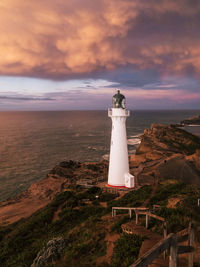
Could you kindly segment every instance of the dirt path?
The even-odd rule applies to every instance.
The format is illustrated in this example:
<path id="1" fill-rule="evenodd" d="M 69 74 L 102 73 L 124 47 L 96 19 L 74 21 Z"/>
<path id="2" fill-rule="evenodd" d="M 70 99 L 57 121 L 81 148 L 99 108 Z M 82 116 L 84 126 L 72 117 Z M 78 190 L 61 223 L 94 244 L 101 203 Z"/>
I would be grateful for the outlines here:
<path id="1" fill-rule="evenodd" d="M 105 239 L 107 247 L 107 250 L 106 255 L 101 257 L 97 260 L 96 265 L 97 266 L 102 263 L 105 262 L 109 263 L 111 262 L 111 258 L 113 253 L 114 246 L 114 242 L 120 237 L 120 234 L 115 233 L 111 233 L 110 230 L 110 229 L 114 222 L 116 222 L 119 218 L 121 216 L 112 217 L 109 215 L 107 215 L 103 217 L 102 218 L 105 224 L 106 230 L 106 234 Z"/>
<path id="2" fill-rule="evenodd" d="M 55 212 L 53 216 L 52 222 L 54 222 L 58 220 L 59 218 L 59 213 L 61 212 L 62 208 L 62 206 L 59 206 L 57 210 Z"/>
<path id="3" fill-rule="evenodd" d="M 152 191 L 149 197 L 149 198 L 144 201 L 143 206 L 145 206 L 149 203 L 150 199 L 154 196 L 157 190 L 158 186 L 158 178 L 155 178 L 155 182 L 153 186 L 152 184 Z"/>

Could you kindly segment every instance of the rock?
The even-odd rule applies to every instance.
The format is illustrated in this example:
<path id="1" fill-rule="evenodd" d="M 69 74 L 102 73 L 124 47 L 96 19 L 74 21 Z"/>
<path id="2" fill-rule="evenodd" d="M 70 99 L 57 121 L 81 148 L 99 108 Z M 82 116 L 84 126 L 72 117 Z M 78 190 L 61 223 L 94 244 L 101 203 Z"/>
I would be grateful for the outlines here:
<path id="1" fill-rule="evenodd" d="M 200 186 L 200 138 L 192 134 L 174 126 L 173 125 L 167 126 L 159 124 L 152 124 L 150 129 L 145 130 L 141 140 L 141 143 L 137 149 L 136 154 L 130 158 L 130 167 L 136 176 L 140 185 L 155 183 L 153 182 L 157 180 L 177 180 L 189 184 L 194 184 Z"/>
<path id="2" fill-rule="evenodd" d="M 59 166 L 63 168 L 78 168 L 82 165 L 80 164 L 82 163 L 74 161 L 70 160 L 68 161 L 64 161 L 59 163 Z"/>
<path id="3" fill-rule="evenodd" d="M 136 155 L 145 153 L 148 159 L 152 156 L 152 159 L 160 158 L 162 154 L 163 155 L 167 156 L 171 155 L 175 153 L 183 153 L 189 155 L 194 154 L 196 149 L 200 149 L 200 138 L 189 133 L 181 129 L 177 128 L 173 126 L 167 126 L 159 124 L 152 124 L 150 129 L 145 131 L 140 144 L 136 152 Z"/>
<path id="4" fill-rule="evenodd" d="M 200 115 L 192 118 L 191 118 L 181 121 L 181 124 L 186 125 L 194 124 L 195 125 L 200 125 Z"/>
<path id="5" fill-rule="evenodd" d="M 32 267 L 36 267 L 45 266 L 46 264 L 56 260 L 57 259 L 61 256 L 61 254 L 66 246 L 66 240 L 61 237 L 57 237 L 59 238 L 55 238 L 49 241 L 48 242 L 46 246 L 40 251 L 38 252 L 37 256 L 34 260 L 31 266 Z"/>

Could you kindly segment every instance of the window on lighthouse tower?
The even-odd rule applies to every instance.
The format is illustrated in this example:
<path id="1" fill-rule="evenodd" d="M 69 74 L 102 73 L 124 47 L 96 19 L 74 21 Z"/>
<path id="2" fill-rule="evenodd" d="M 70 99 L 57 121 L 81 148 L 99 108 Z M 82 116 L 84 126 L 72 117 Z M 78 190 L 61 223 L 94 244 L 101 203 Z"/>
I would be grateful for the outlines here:
<path id="1" fill-rule="evenodd" d="M 125 97 L 122 101 L 122 108 L 125 109 L 126 104 L 125 99 Z"/>

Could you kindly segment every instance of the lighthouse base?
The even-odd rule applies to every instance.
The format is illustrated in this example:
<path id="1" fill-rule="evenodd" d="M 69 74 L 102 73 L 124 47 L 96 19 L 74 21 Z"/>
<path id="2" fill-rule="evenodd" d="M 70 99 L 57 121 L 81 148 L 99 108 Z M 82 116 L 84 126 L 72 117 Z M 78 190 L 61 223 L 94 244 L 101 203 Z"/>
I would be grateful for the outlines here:
<path id="1" fill-rule="evenodd" d="M 108 185 L 105 186 L 115 188 L 120 188 L 118 189 L 123 188 L 127 188 L 123 185 L 121 186 L 119 185 L 120 186 L 114 185 L 106 184 Z"/>
<path id="2" fill-rule="evenodd" d="M 129 173 L 126 173 L 124 176 L 124 184 L 120 185 L 115 185 L 117 184 L 111 185 L 112 184 L 107 184 L 108 187 L 119 188 L 134 188 L 135 186 L 135 177 Z"/>

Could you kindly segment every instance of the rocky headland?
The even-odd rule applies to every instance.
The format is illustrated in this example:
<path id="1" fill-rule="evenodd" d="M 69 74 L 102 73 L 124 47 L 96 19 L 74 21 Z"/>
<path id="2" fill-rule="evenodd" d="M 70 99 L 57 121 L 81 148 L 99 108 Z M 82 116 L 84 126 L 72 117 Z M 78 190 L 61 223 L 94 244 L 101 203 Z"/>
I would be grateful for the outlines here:
<path id="1" fill-rule="evenodd" d="M 146 129 L 141 137 L 141 142 L 135 154 L 130 156 L 130 172 L 136 177 L 136 188 L 132 191 L 111 192 L 106 186 L 108 167 L 107 161 L 81 163 L 72 161 L 62 162 L 53 168 L 44 179 L 33 184 L 24 192 L 17 197 L 0 203 L 0 260 L 3 266 L 31 266 L 37 267 L 47 264 L 47 266 L 77 266 L 81 261 L 82 266 L 118 266 L 122 259 L 127 263 L 121 266 L 127 266 L 143 253 L 145 245 L 140 248 L 145 241 L 143 226 L 134 229 L 137 235 L 131 238 L 125 235 L 121 235 L 121 225 L 130 219 L 124 214 L 112 218 L 110 214 L 112 206 L 145 206 L 151 208 L 155 204 L 160 207 L 157 214 L 166 218 L 169 232 L 182 230 L 192 218 L 197 225 L 196 236 L 200 239 L 200 214 L 196 199 L 200 197 L 200 138 L 189 133 L 178 127 L 153 124 L 150 129 Z M 149 230 L 144 233 L 152 238 L 148 245 L 152 246 L 154 241 L 162 238 L 160 225 L 152 221 L 151 226 L 155 234 Z M 129 255 L 122 250 L 128 245 L 138 248 Z M 196 263 L 200 260 L 198 249 L 195 255 Z"/>
<path id="2" fill-rule="evenodd" d="M 130 165 L 138 179 L 138 181 L 141 185 L 146 184 L 154 184 L 156 179 L 160 181 L 165 180 L 177 180 L 189 184 L 194 184 L 200 186 L 200 138 L 177 127 L 173 126 L 167 126 L 156 124 L 152 124 L 151 128 L 145 130 L 141 139 L 141 143 L 136 152 L 136 154 L 130 157 Z"/>
<path id="3" fill-rule="evenodd" d="M 182 126 L 183 125 L 200 125 L 200 115 L 198 116 L 197 116 L 181 121 Z"/>

